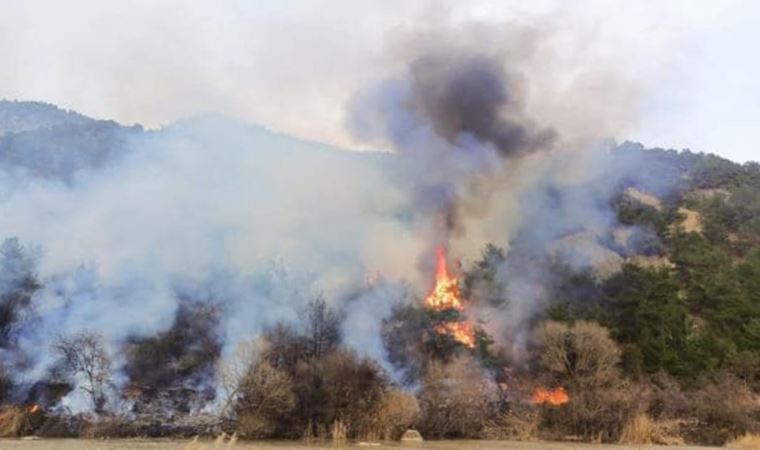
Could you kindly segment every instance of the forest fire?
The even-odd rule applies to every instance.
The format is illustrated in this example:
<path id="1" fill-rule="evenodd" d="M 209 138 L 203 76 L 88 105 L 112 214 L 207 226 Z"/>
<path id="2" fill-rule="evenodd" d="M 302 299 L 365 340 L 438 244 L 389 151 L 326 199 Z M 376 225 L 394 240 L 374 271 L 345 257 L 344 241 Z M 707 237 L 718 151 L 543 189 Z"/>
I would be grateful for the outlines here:
<path id="1" fill-rule="evenodd" d="M 460 299 L 461 295 L 457 278 L 452 276 L 448 272 L 445 251 L 441 246 L 436 249 L 436 275 L 435 286 L 425 300 L 425 307 L 430 310 L 437 311 L 455 310 L 460 312 L 464 308 Z"/>
<path id="2" fill-rule="evenodd" d="M 560 386 L 560 387 L 553 389 L 543 388 L 539 388 L 535 390 L 531 399 L 530 403 L 537 405 L 544 405 L 559 406 L 569 402 L 569 396 L 564 388 Z"/>
<path id="3" fill-rule="evenodd" d="M 452 311 L 461 312 L 464 308 L 457 278 L 449 274 L 447 266 L 446 255 L 443 247 L 437 247 L 436 252 L 436 270 L 435 285 L 425 300 L 424 305 L 426 309 L 437 312 Z M 436 326 L 435 330 L 438 334 L 451 336 L 456 341 L 469 348 L 475 348 L 475 333 L 471 321 L 447 321 Z"/>
<path id="4" fill-rule="evenodd" d="M 440 334 L 448 334 L 456 341 L 469 348 L 475 348 L 475 334 L 471 324 L 468 322 L 446 322 L 448 323 L 441 324 L 435 327 L 436 332 Z"/>

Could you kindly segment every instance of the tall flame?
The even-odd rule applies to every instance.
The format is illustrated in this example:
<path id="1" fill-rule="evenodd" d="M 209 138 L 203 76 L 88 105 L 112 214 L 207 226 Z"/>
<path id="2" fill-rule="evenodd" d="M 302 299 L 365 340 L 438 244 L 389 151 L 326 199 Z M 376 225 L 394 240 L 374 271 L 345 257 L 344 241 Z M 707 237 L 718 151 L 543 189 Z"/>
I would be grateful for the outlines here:
<path id="1" fill-rule="evenodd" d="M 535 390 L 531 399 L 531 403 L 540 405 L 541 404 L 546 404 L 554 406 L 558 406 L 569 402 L 570 398 L 564 388 L 561 386 L 555 389 L 539 388 Z"/>
<path id="2" fill-rule="evenodd" d="M 447 267 L 446 256 L 442 247 L 436 248 L 436 259 L 437 265 L 435 285 L 433 289 L 425 300 L 425 307 L 430 310 L 439 311 L 452 310 L 461 311 L 463 307 L 460 297 L 460 293 L 458 281 L 455 277 L 449 275 Z"/>
<path id="3" fill-rule="evenodd" d="M 443 247 L 438 247 L 436 251 L 436 270 L 435 285 L 425 300 L 424 304 L 426 309 L 438 312 L 453 311 L 461 312 L 464 308 L 457 278 L 448 273 L 446 257 Z M 435 326 L 435 332 L 442 335 L 448 335 L 461 344 L 469 348 L 475 348 L 475 334 L 471 321 L 450 320 Z"/>

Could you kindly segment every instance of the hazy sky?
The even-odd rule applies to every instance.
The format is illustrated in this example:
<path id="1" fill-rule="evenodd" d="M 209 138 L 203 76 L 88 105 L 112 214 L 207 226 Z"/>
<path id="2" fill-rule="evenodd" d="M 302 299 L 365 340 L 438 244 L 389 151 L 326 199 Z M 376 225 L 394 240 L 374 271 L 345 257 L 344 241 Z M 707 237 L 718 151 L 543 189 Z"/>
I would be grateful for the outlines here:
<path id="1" fill-rule="evenodd" d="M 451 24 L 483 21 L 496 25 L 535 23 L 553 29 L 560 67 L 570 75 L 602 68 L 615 73 L 636 92 L 631 121 L 614 138 L 642 140 L 647 145 L 709 151 L 740 161 L 760 159 L 760 151 L 754 133 L 760 124 L 760 60 L 757 48 L 760 42 L 760 1 L 744 1 L 466 1 L 443 2 L 396 0 L 267 1 L 91 0 L 0 0 L 0 97 L 47 101 L 94 116 L 155 127 L 197 112 L 218 111 L 297 135 L 347 146 L 355 145 L 345 130 L 345 104 L 357 90 L 393 68 L 392 45 L 396 35 L 438 20 Z M 615 101 L 603 98 L 588 101 Z"/>

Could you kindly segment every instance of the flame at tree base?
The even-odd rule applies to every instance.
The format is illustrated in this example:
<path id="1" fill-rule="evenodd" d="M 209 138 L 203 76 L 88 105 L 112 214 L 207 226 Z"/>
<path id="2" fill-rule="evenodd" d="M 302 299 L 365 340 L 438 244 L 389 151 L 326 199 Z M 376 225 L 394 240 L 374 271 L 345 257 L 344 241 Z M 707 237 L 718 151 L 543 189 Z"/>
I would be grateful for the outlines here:
<path id="1" fill-rule="evenodd" d="M 535 390 L 531 399 L 530 402 L 535 405 L 544 405 L 559 406 L 568 403 L 570 400 L 569 396 L 564 388 L 561 386 L 555 389 L 539 388 Z"/>

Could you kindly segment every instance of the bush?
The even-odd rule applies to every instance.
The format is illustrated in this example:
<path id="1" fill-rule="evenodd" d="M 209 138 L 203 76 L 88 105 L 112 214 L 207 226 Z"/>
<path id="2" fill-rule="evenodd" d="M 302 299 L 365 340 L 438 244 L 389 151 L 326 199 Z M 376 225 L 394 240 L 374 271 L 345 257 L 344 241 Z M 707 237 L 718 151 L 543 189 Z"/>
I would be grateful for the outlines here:
<path id="1" fill-rule="evenodd" d="M 333 352 L 317 363 L 321 370 L 320 380 L 324 394 L 324 401 L 322 405 L 322 424 L 329 426 L 338 419 L 346 426 L 348 437 L 357 437 L 375 432 L 375 419 L 382 406 L 388 384 L 387 376 L 375 362 L 367 358 L 360 358 L 352 351 L 342 349 Z"/>
<path id="2" fill-rule="evenodd" d="M 750 433 L 760 432 L 760 408 L 755 395 L 744 382 L 728 374 L 722 374 L 703 380 L 699 389 L 691 393 L 691 410 L 687 414 L 697 419 L 695 426 L 690 429 L 688 437 L 690 441 L 711 445 L 722 445 L 734 438 Z"/>
<path id="3" fill-rule="evenodd" d="M 29 424 L 28 415 L 24 409 L 16 406 L 7 406 L 0 409 L 0 437 L 17 437 L 21 436 L 30 429 Z"/>
<path id="4" fill-rule="evenodd" d="M 546 321 L 539 325 L 535 335 L 538 353 L 538 364 L 546 372 L 546 385 L 564 386 L 570 397 L 570 401 L 558 407 L 550 406 L 541 407 L 544 423 L 559 437 L 570 435 L 587 440 L 599 440 L 610 442 L 619 440 L 624 425 L 634 417 L 641 405 L 641 390 L 636 388 L 622 376 L 619 367 L 621 352 L 606 329 L 593 322 L 578 321 L 574 324 Z"/>
<path id="5" fill-rule="evenodd" d="M 278 425 L 294 409 L 296 400 L 293 391 L 293 382 L 288 374 L 271 366 L 267 361 L 263 360 L 254 365 L 243 379 L 240 386 L 240 398 L 236 406 L 236 410 L 238 418 L 238 431 L 242 437 L 255 438 L 268 437 L 274 435 Z"/>
<path id="6" fill-rule="evenodd" d="M 622 444 L 645 445 L 651 444 L 666 445 L 680 445 L 684 444 L 684 440 L 679 434 L 679 425 L 677 421 L 656 421 L 652 419 L 647 415 L 642 413 L 632 418 L 624 427 L 621 434 L 619 442 Z"/>
<path id="7" fill-rule="evenodd" d="M 424 436 L 436 438 L 474 438 L 481 437 L 488 420 L 497 412 L 499 395 L 497 386 L 488 373 L 481 369 L 476 361 L 467 357 L 460 357 L 448 364 L 433 363 L 423 379 L 419 395 L 419 400 L 422 412 L 420 430 Z"/>
<path id="8" fill-rule="evenodd" d="M 380 407 L 377 413 L 375 427 L 377 431 L 378 437 L 387 440 L 397 440 L 408 429 L 412 427 L 418 421 L 420 414 L 420 405 L 415 397 L 397 389 L 390 389 L 384 396 Z"/>
<path id="9" fill-rule="evenodd" d="M 539 428 L 541 424 L 541 416 L 539 410 L 534 407 L 526 405 L 517 405 L 508 412 L 499 414 L 496 419 L 488 423 L 484 430 L 484 435 L 485 439 L 528 441 L 539 439 Z"/>

